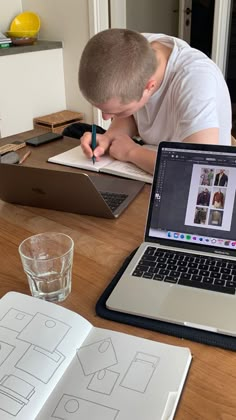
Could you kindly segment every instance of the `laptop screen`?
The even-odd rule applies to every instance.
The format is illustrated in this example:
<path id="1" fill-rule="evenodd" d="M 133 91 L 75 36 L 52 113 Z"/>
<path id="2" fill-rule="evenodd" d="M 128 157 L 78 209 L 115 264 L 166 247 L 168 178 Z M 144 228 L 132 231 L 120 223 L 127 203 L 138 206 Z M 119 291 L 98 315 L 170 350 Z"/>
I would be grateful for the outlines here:
<path id="1" fill-rule="evenodd" d="M 231 147 L 208 145 L 197 145 L 182 143 L 170 143 L 162 142 L 159 146 L 146 231 L 146 240 L 153 241 L 161 240 L 174 241 L 183 245 L 188 243 L 190 247 L 197 245 L 219 248 L 236 251 L 236 206 L 235 201 L 236 179 L 236 148 Z"/>

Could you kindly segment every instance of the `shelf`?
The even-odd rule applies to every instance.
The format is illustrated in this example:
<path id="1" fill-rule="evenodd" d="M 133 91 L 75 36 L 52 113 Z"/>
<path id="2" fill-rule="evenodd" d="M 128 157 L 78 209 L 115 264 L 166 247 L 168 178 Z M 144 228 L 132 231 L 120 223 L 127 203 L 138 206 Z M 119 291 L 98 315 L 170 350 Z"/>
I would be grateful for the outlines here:
<path id="1" fill-rule="evenodd" d="M 15 46 L 14 45 L 7 48 L 0 48 L 0 57 L 2 56 L 6 56 L 24 53 L 42 51 L 54 49 L 58 49 L 62 48 L 62 42 L 60 41 L 49 41 L 37 40 L 33 45 Z"/>

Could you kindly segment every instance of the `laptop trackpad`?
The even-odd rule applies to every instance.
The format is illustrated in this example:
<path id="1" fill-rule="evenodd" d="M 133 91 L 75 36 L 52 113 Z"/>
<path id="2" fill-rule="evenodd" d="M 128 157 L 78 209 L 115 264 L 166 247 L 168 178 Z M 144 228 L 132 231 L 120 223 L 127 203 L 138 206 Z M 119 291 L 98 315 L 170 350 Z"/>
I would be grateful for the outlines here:
<path id="1" fill-rule="evenodd" d="M 171 322 L 178 323 L 193 327 L 205 329 L 210 331 L 227 332 L 231 335 L 236 335 L 236 303 L 235 296 L 220 293 L 181 286 L 170 288 L 169 293 L 168 293 L 159 308 L 158 315 L 163 319 Z"/>

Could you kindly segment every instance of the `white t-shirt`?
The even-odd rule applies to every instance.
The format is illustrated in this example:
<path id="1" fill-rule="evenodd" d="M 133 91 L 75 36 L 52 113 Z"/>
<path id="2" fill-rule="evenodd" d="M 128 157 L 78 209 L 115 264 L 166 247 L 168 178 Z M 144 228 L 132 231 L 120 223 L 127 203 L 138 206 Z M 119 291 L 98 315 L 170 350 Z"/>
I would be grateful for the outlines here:
<path id="1" fill-rule="evenodd" d="M 163 81 L 160 87 L 151 97 L 145 106 L 134 114 L 140 137 L 148 144 L 158 145 L 160 141 L 182 141 L 187 137 L 196 132 L 209 128 L 219 128 L 219 144 L 224 145 L 231 144 L 231 124 L 232 126 L 231 103 L 228 88 L 221 72 L 217 65 L 203 53 L 191 47 L 183 40 L 165 35 L 159 34 L 142 34 L 147 38 L 149 42 L 158 41 L 172 48 L 172 51 L 168 61 Z"/>

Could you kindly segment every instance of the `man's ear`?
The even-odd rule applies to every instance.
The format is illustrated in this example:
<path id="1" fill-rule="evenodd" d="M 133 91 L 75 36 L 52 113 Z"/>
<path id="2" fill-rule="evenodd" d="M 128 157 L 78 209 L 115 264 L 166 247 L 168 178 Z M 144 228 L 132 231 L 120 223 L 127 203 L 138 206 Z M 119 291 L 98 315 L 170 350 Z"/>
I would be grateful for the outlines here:
<path id="1" fill-rule="evenodd" d="M 149 80 L 146 84 L 144 91 L 144 95 L 147 94 L 150 96 L 154 91 L 156 87 L 156 83 L 155 79 L 149 79 Z"/>

